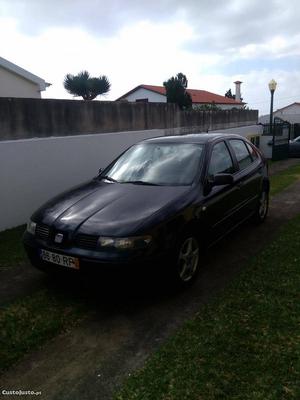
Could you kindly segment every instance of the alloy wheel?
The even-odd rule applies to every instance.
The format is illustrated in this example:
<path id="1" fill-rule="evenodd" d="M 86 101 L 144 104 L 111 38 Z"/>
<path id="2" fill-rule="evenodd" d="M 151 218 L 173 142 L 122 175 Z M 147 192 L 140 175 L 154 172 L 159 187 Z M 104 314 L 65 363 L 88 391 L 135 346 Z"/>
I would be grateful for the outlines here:
<path id="1" fill-rule="evenodd" d="M 268 197 L 266 192 L 264 191 L 263 191 L 260 198 L 259 204 L 259 208 L 258 213 L 261 220 L 262 220 L 266 217 L 268 206 Z"/>
<path id="2" fill-rule="evenodd" d="M 184 282 L 190 281 L 195 275 L 197 271 L 199 260 L 199 245 L 197 240 L 193 237 L 187 237 L 182 243 L 179 251 L 178 260 L 178 271 L 180 279 Z"/>

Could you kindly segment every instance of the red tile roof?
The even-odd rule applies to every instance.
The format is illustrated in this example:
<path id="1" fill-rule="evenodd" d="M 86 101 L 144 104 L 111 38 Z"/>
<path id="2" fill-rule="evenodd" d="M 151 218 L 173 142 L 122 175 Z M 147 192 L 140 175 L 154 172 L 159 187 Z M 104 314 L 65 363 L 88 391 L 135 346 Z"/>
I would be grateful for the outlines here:
<path id="1" fill-rule="evenodd" d="M 220 104 L 233 104 L 240 105 L 245 103 L 238 101 L 233 99 L 210 92 L 203 90 L 191 89 L 187 89 L 187 92 L 191 95 L 193 104 L 207 104 L 211 103 Z M 140 88 L 146 89 L 162 95 L 166 95 L 165 87 L 161 86 L 149 85 L 145 85 L 143 84 L 136 87 L 116 100 L 121 100 Z"/>

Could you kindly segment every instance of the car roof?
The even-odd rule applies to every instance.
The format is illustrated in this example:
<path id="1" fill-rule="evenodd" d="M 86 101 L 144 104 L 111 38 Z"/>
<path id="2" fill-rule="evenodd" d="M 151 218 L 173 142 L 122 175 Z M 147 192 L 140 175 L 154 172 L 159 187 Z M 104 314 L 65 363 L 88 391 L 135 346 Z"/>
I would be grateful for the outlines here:
<path id="1" fill-rule="evenodd" d="M 227 139 L 231 138 L 240 139 L 246 139 L 241 136 L 234 134 L 230 134 L 222 132 L 218 133 L 199 133 L 193 134 L 179 135 L 169 136 L 164 136 L 156 137 L 144 140 L 143 142 L 152 143 L 195 143 L 204 144 L 208 143 L 213 142 L 219 139 Z"/>

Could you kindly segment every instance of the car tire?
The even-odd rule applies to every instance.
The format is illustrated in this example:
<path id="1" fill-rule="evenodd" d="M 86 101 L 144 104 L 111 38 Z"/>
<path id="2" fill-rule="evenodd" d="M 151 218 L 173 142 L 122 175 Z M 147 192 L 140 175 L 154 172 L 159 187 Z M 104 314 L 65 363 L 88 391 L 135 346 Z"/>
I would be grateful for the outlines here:
<path id="1" fill-rule="evenodd" d="M 255 223 L 259 224 L 264 222 L 267 216 L 269 207 L 269 191 L 265 188 L 264 187 L 260 195 L 258 204 L 253 219 Z"/>
<path id="2" fill-rule="evenodd" d="M 181 288 L 187 287 L 191 285 L 195 280 L 199 271 L 200 259 L 200 244 L 198 238 L 194 234 L 190 233 L 191 234 L 186 234 L 181 237 L 178 242 L 174 254 L 173 262 L 171 268 L 171 272 L 174 283 L 176 287 Z"/>

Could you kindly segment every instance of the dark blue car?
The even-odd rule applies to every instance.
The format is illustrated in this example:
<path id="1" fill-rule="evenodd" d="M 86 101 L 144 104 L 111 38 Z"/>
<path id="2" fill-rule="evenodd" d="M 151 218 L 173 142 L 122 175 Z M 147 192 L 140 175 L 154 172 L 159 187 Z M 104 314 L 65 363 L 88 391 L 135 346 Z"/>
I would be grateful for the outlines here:
<path id="1" fill-rule="evenodd" d="M 95 178 L 60 195 L 49 201 L 33 214 L 24 236 L 24 245 L 32 264 L 38 268 L 48 271 L 60 269 L 81 271 L 137 265 L 141 269 L 149 265 L 168 272 L 173 280 L 183 285 L 188 284 L 194 280 L 201 264 L 202 252 L 251 216 L 257 222 L 263 222 L 268 212 L 269 182 L 266 161 L 256 147 L 240 136 L 225 134 L 196 134 L 192 135 L 160 137 L 143 141 L 133 146 L 123 153 Z"/>

